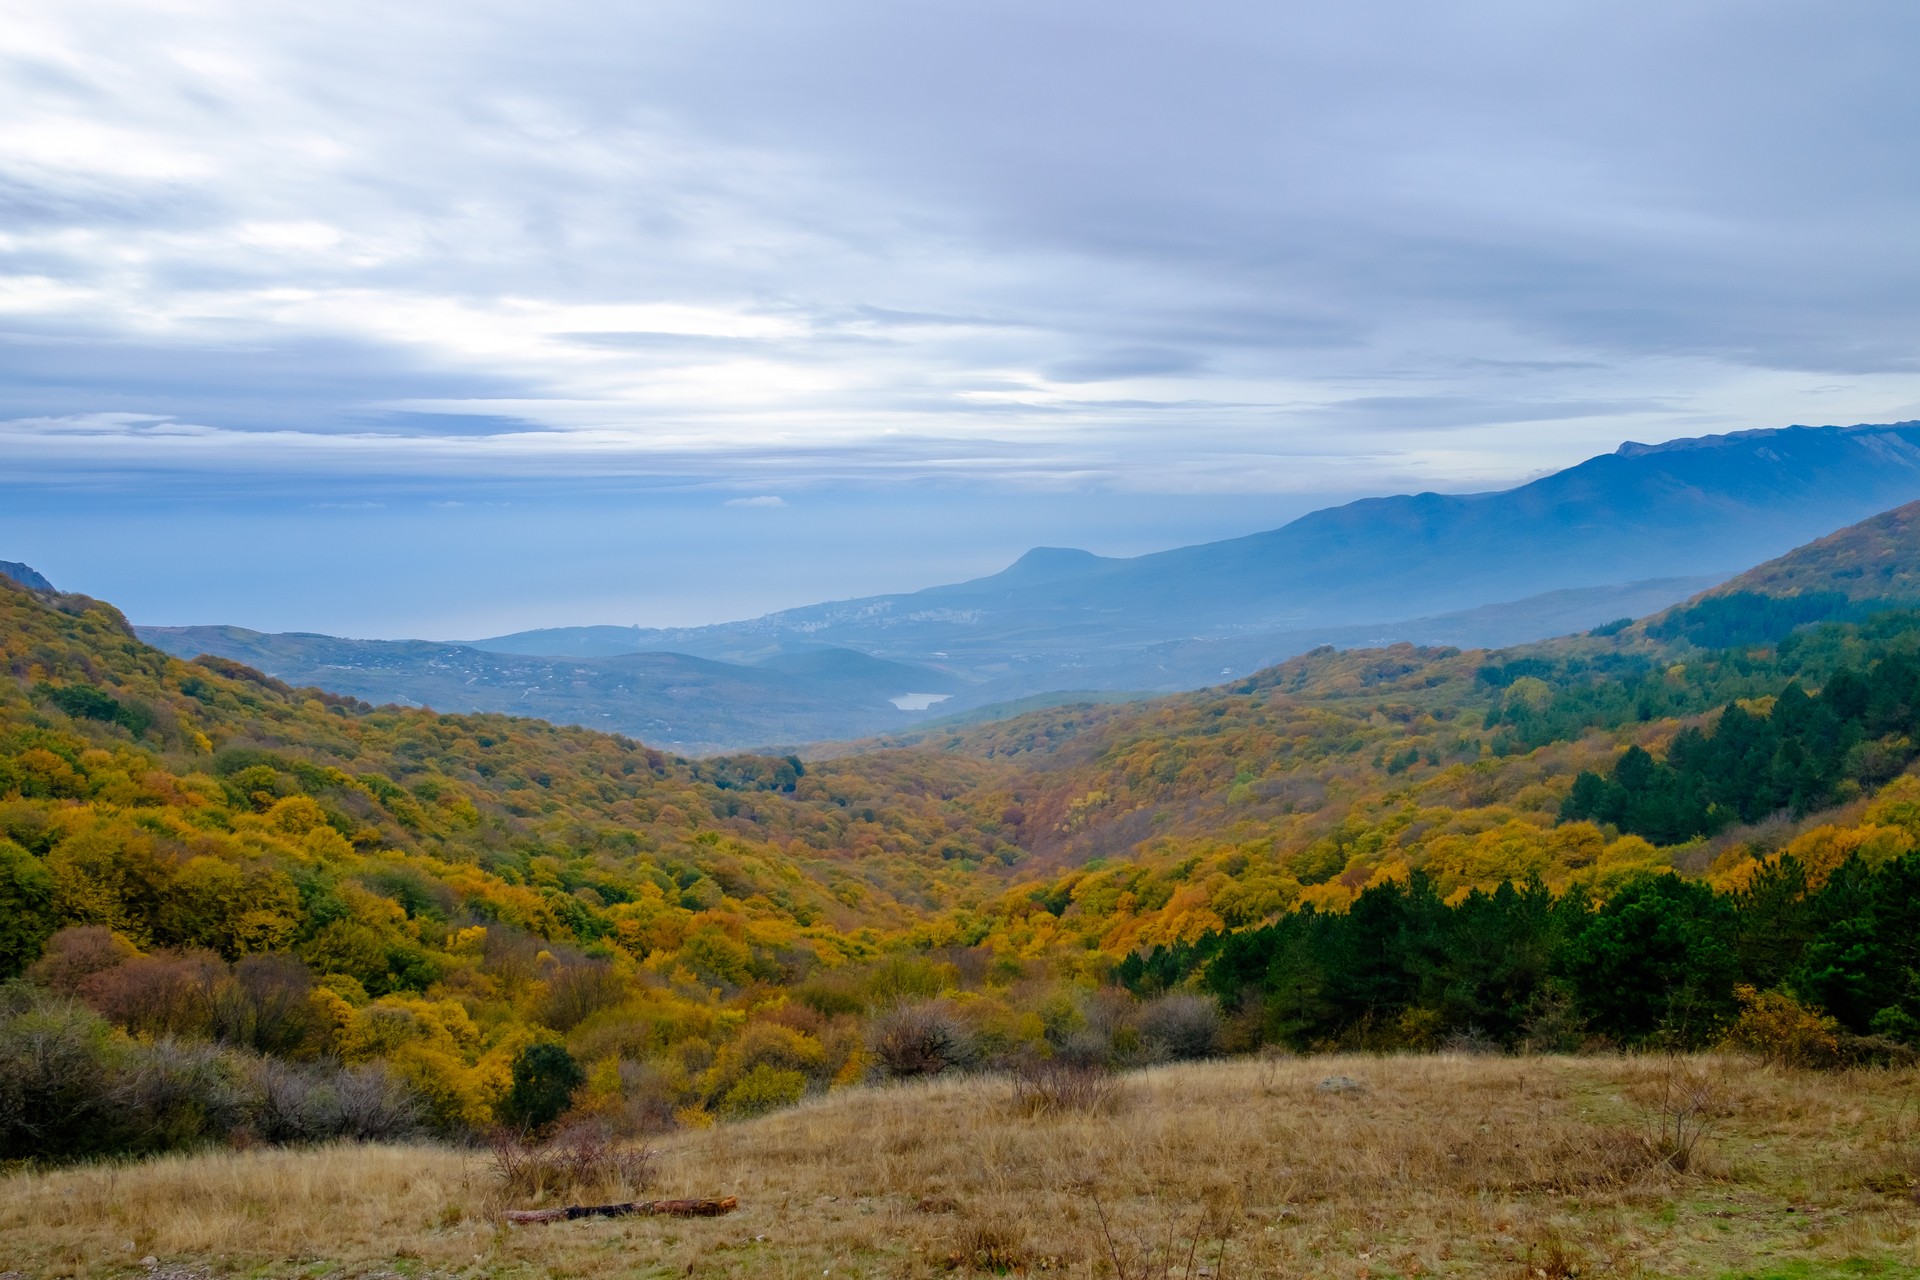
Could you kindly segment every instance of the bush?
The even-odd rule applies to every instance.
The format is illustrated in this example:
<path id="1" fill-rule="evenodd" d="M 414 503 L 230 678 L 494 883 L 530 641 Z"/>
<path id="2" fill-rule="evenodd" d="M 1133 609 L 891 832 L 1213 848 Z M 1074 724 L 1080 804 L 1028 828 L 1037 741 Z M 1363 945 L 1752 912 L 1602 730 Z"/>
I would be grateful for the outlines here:
<path id="1" fill-rule="evenodd" d="M 583 960 L 576 963 L 554 963 L 545 976 L 546 993 L 540 1004 L 538 1016 L 545 1025 L 562 1032 L 570 1031 L 596 1012 L 616 1006 L 627 997 L 627 985 L 607 962 L 595 960 Z"/>
<path id="2" fill-rule="evenodd" d="M 949 1007 L 936 1002 L 898 1005 L 876 1019 L 871 1029 L 871 1050 L 885 1072 L 895 1078 L 934 1075 L 969 1065 L 976 1055 L 971 1033 Z"/>
<path id="3" fill-rule="evenodd" d="M 1725 1037 L 1728 1047 L 1749 1052 L 1774 1065 L 1799 1068 L 1829 1068 L 1841 1065 L 1841 1028 L 1834 1018 L 1805 1006 L 1786 993 L 1778 991 L 1759 992 L 1751 986 L 1742 985 L 1735 992 L 1742 1010 Z"/>
<path id="4" fill-rule="evenodd" d="M 544 1042 L 530 1045 L 518 1053 L 511 1066 L 511 1086 L 503 1108 L 507 1123 L 529 1130 L 542 1130 L 553 1124 L 567 1109 L 574 1093 L 585 1081 L 585 1074 L 570 1053 L 562 1045 Z"/>
<path id="5" fill-rule="evenodd" d="M 64 928 L 50 937 L 41 956 L 27 971 L 27 977 L 36 984 L 64 997 L 79 997 L 88 978 L 115 968 L 141 954 L 130 942 L 103 926 L 93 925 Z"/>
<path id="6" fill-rule="evenodd" d="M 569 1197 L 588 1192 L 597 1197 L 632 1199 L 653 1187 L 656 1177 L 655 1153 L 649 1148 L 620 1144 L 603 1124 L 589 1123 L 571 1125 L 545 1142 L 533 1142 L 512 1131 L 496 1131 L 491 1141 L 493 1172 L 501 1193 L 512 1199 L 532 1201 L 548 1195 Z"/>
<path id="7" fill-rule="evenodd" d="M 798 1103 L 804 1094 L 807 1079 L 800 1071 L 780 1069 L 767 1064 L 761 1064 L 753 1068 L 734 1083 L 720 1099 L 717 1108 L 721 1115 L 736 1119 L 749 1118 Z"/>
<path id="8" fill-rule="evenodd" d="M 319 1016 L 311 999 L 312 979 L 305 964 L 290 955 L 258 954 L 244 957 L 233 967 L 231 978 L 216 988 L 213 1003 L 213 1033 L 223 1043 L 247 1047 L 264 1054 L 295 1055 L 309 1048 L 321 1030 Z"/>
<path id="9" fill-rule="evenodd" d="M 244 1078 L 232 1056 L 214 1046 L 167 1039 L 133 1049 L 109 1090 L 109 1109 L 118 1151 L 159 1152 L 194 1146 L 233 1134 L 242 1127 L 250 1109 Z"/>
<path id="10" fill-rule="evenodd" d="M 380 1141 L 409 1137 L 420 1129 L 424 1116 L 423 1100 L 382 1064 L 347 1067 L 294 1064 L 267 1057 L 254 1064 L 250 1122 L 260 1139 L 278 1143 L 302 1143 L 341 1139 Z"/>
<path id="11" fill-rule="evenodd" d="M 0 987 L 0 1159 L 19 1159 L 55 1154 L 82 1156 L 111 1148 L 111 1141 L 104 1129 L 111 1116 L 109 1092 L 119 1057 L 110 1026 L 96 1015 L 73 1002 L 48 1000 L 20 983 Z"/>
<path id="12" fill-rule="evenodd" d="M 1107 1068 L 1053 1059 L 1034 1059 L 1021 1064 L 1014 1072 L 1013 1107 L 1019 1113 L 1026 1116 L 1055 1115 L 1069 1113 L 1106 1113 L 1116 1109 L 1120 1100 L 1119 1082 Z"/>
<path id="13" fill-rule="evenodd" d="M 81 985 L 81 996 L 91 1007 L 131 1034 L 153 1036 L 208 1036 L 213 1032 L 216 997 L 228 974 L 224 962 L 210 952 L 198 951 L 183 954 L 164 952 L 133 958 L 115 967 L 91 974 Z"/>
<path id="14" fill-rule="evenodd" d="M 1191 994 L 1168 994 L 1149 1001 L 1141 1009 L 1135 1022 L 1142 1040 L 1163 1047 L 1167 1055 L 1176 1060 L 1192 1060 L 1212 1056 L 1218 1048 L 1221 1030 L 1221 1019 L 1216 1005 L 1211 999 Z"/>

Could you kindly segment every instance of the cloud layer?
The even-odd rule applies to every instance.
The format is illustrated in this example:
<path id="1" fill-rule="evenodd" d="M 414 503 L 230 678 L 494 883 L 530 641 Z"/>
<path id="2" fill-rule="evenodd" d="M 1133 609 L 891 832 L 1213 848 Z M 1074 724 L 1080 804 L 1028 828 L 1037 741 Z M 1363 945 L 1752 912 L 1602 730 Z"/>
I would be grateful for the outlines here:
<path id="1" fill-rule="evenodd" d="M 503 3 L 327 4 L 33 0 L 12 7 L 0 74 L 0 446 L 17 481 L 180 483 L 225 476 L 667 477 L 740 489 L 935 478 L 1157 493 L 1469 484 L 1569 461 L 1618 441 L 1796 421 L 1887 420 L 1920 412 L 1920 111 L 1902 55 L 1920 45 L 1920 11 L 1899 2 L 1820 10 L 1788 3 L 1012 4 Z"/>

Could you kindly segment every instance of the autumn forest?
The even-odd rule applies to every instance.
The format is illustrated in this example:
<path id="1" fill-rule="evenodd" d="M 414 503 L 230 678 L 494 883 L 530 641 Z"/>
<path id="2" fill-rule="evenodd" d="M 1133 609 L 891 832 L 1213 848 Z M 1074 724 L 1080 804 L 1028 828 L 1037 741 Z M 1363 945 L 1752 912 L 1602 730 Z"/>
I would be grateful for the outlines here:
<path id="1" fill-rule="evenodd" d="M 1537 1051 L 1744 1044 L 1832 1061 L 1908 1062 L 1920 1046 L 1920 777 L 1920 618 L 1900 590 L 1920 550 L 1904 508 L 1654 618 L 1506 651 L 1320 649 L 1221 688 L 1145 702 L 1064 707 L 817 754 L 677 758 L 627 738 L 521 719 L 380 707 L 277 682 L 224 659 L 179 660 L 142 644 L 109 604 L 0 583 L 0 1159 L 166 1149 L 245 1132 L 267 1141 L 471 1132 L 594 1116 L 628 1134 L 694 1127 L 766 1113 L 856 1082 L 1051 1061 L 1117 1068 L 1262 1049 Z M 1775 583 L 1812 563 L 1816 589 Z"/>

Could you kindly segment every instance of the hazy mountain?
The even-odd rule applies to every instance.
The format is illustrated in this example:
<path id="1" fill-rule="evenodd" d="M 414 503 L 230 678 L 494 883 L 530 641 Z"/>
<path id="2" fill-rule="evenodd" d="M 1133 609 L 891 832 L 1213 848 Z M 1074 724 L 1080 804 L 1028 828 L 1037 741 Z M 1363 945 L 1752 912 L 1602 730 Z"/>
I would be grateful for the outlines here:
<path id="1" fill-rule="evenodd" d="M 1736 576 L 1710 594 L 1718 596 L 1744 592 L 1783 596 L 1834 592 L 1852 601 L 1920 602 L 1920 501 L 1887 511 L 1822 538 Z"/>
<path id="2" fill-rule="evenodd" d="M 304 633 L 269 634 L 231 626 L 137 627 L 145 641 L 178 656 L 214 655 L 239 661 L 293 685 L 312 685 L 371 701 L 432 707 L 443 712 L 499 711 L 620 732 L 690 754 L 898 732 L 926 720 L 973 711 L 1004 715 L 1059 701 L 1061 669 L 1011 660 L 999 673 L 961 677 L 937 664 L 910 666 L 847 648 L 803 647 L 792 638 L 739 636 L 728 652 L 748 662 L 661 651 L 590 657 L 542 655 L 431 641 L 367 641 Z M 1397 639 L 1468 646 L 1517 643 L 1654 611 L 1710 585 L 1711 579 L 1688 578 L 1571 590 L 1398 624 L 1191 639 L 1091 655 L 1066 672 L 1078 697 L 1117 690 L 1172 690 L 1202 686 L 1265 666 L 1272 655 L 1290 655 L 1326 644 L 1352 648 Z M 531 645 L 548 635 L 622 631 L 618 628 L 579 628 L 504 638 Z"/>
<path id="3" fill-rule="evenodd" d="M 1719 578 L 1891 506 L 1920 498 L 1920 422 L 1882 426 L 1784 428 L 1621 448 L 1515 489 L 1470 495 L 1422 494 L 1370 499 L 1320 511 L 1269 532 L 1125 559 L 1055 548 L 1036 549 L 998 575 L 925 590 L 803 607 L 744 622 L 685 629 L 578 628 L 476 641 L 480 647 L 563 652 L 607 643 L 733 658 L 770 653 L 789 642 L 840 645 L 911 662 L 933 662 L 972 680 L 1013 686 L 1022 691 L 1087 685 L 1085 672 L 1103 670 L 1106 686 L 1160 687 L 1166 644 L 1241 638 L 1252 648 L 1223 666 L 1263 665 L 1299 650 L 1285 647 L 1332 629 L 1360 628 L 1374 639 L 1414 639 L 1401 620 L 1452 617 L 1496 601 L 1528 602 L 1546 594 L 1676 578 Z M 1508 643 L 1552 634 L 1558 624 L 1516 625 L 1510 608 L 1500 636 L 1459 628 L 1458 643 Z"/>
<path id="4" fill-rule="evenodd" d="M 951 676 L 842 649 L 789 655 L 756 667 L 672 653 L 629 654 L 597 659 L 506 655 L 460 645 L 421 641 L 366 641 L 310 634 L 268 634 L 232 626 L 138 627 L 141 639 L 179 657 L 207 654 L 237 660 L 290 684 L 315 686 L 374 702 L 430 706 L 442 712 L 500 711 L 628 734 L 688 754 L 861 735 L 903 728 L 923 718 L 959 685 Z M 918 709 L 909 712 L 894 704 L 895 697 Z"/>
<path id="5" fill-rule="evenodd" d="M 1356 647 L 1407 641 L 1468 647 L 1514 645 L 1660 611 L 1753 564 L 1920 495 L 1920 422 L 1876 427 L 1792 427 L 1621 449 L 1511 490 L 1473 495 L 1427 494 L 1371 499 L 1321 511 L 1269 532 L 1127 559 L 1042 547 L 989 577 L 905 594 L 815 605 L 734 624 L 667 630 L 604 626 L 545 629 L 462 643 L 352 641 L 313 635 L 268 636 L 231 628 L 142 628 L 142 636 L 176 654 L 216 653 L 280 676 L 377 701 L 406 701 L 446 710 L 503 710 L 616 730 L 689 751 L 787 744 L 903 729 L 922 719 L 1073 691 L 1103 692 L 1191 689 L 1247 673 L 1319 646 Z"/>

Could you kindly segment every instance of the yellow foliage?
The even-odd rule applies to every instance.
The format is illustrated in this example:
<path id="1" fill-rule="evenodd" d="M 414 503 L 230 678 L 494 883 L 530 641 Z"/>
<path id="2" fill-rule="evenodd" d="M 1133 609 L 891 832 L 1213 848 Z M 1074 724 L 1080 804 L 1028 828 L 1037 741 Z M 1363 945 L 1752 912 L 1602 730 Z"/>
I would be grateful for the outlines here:
<path id="1" fill-rule="evenodd" d="M 1804 833 L 1789 844 L 1785 851 L 1803 866 L 1810 890 L 1824 885 L 1833 872 L 1851 856 L 1858 856 L 1870 866 L 1877 866 L 1914 849 L 1915 836 L 1904 827 L 1869 824 L 1854 827 L 1818 826 Z"/>
<path id="2" fill-rule="evenodd" d="M 1803 1005 L 1782 991 L 1757 992 L 1751 985 L 1741 985 L 1735 991 L 1742 1012 L 1727 1034 L 1726 1043 L 1731 1047 L 1750 1052 L 1776 1065 L 1815 1068 L 1839 1065 L 1839 1024 L 1835 1019 Z"/>
<path id="3" fill-rule="evenodd" d="M 458 1000 L 431 1000 L 411 996 L 391 995 L 382 997 L 355 1011 L 353 1019 L 339 1039 L 344 1060 L 363 1062 L 394 1055 L 402 1046 L 420 1044 L 458 1059 L 472 1058 L 481 1047 L 481 1031 Z"/>
<path id="4" fill-rule="evenodd" d="M 494 1103 L 499 1094 L 494 1081 L 447 1050 L 430 1043 L 411 1041 L 400 1044 L 384 1057 L 391 1067 L 426 1099 L 431 1124 L 444 1130 L 483 1128 L 492 1121 Z"/>

